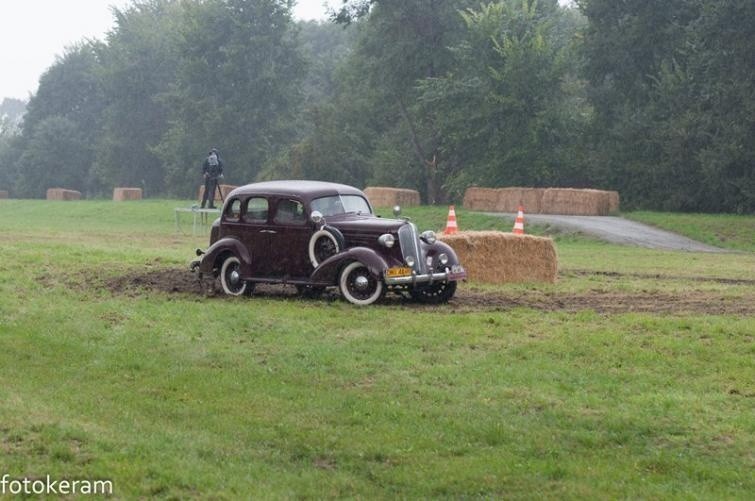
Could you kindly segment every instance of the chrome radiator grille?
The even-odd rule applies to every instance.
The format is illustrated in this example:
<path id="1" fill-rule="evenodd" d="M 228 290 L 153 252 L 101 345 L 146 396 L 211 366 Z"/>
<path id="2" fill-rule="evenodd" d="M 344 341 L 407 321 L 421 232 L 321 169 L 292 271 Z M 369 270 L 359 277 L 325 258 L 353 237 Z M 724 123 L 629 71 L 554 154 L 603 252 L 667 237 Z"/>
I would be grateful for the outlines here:
<path id="1" fill-rule="evenodd" d="M 415 260 L 414 270 L 419 274 L 426 274 L 426 264 L 422 256 L 419 237 L 416 225 L 413 223 L 407 222 L 398 230 L 399 242 L 404 260 L 411 256 Z"/>

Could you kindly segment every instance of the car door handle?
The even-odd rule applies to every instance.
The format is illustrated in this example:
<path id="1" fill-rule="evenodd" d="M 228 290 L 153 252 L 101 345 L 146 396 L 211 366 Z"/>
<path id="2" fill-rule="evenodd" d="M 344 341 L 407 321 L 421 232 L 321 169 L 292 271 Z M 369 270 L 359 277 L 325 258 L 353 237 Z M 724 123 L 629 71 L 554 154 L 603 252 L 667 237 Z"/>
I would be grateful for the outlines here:
<path id="1" fill-rule="evenodd" d="M 277 232 L 278 231 L 272 230 L 260 230 L 260 233 L 276 234 Z"/>

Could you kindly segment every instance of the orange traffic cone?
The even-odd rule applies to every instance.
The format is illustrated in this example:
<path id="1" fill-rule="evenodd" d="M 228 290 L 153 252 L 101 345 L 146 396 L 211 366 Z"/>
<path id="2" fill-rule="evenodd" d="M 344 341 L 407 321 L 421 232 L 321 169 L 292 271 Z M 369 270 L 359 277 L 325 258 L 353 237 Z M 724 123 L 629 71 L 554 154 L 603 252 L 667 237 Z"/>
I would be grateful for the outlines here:
<path id="1" fill-rule="evenodd" d="M 524 228 L 524 210 L 521 204 L 518 208 L 518 212 L 513 229 L 513 233 L 519 235 L 525 235 Z"/>
<path id="2" fill-rule="evenodd" d="M 447 220 L 447 224 L 445 229 L 443 233 L 446 235 L 450 235 L 458 233 L 458 228 L 456 218 L 455 210 L 455 206 L 451 205 L 449 208 L 449 212 Z"/>

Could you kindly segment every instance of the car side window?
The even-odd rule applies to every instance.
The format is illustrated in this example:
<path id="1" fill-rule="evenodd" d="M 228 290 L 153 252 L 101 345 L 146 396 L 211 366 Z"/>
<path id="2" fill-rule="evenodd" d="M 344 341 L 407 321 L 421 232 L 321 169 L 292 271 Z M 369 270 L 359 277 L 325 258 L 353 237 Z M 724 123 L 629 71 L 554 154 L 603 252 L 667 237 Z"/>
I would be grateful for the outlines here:
<path id="1" fill-rule="evenodd" d="M 267 222 L 268 218 L 269 204 L 267 199 L 259 197 L 249 198 L 247 205 L 246 212 L 244 216 L 244 220 L 250 222 Z"/>
<path id="2" fill-rule="evenodd" d="M 282 200 L 278 203 L 274 221 L 277 224 L 306 224 L 306 216 L 303 204 L 300 202 L 293 200 Z"/>
<path id="3" fill-rule="evenodd" d="M 233 199 L 227 207 L 226 211 L 225 216 L 227 220 L 236 221 L 240 220 L 241 210 L 241 199 Z"/>

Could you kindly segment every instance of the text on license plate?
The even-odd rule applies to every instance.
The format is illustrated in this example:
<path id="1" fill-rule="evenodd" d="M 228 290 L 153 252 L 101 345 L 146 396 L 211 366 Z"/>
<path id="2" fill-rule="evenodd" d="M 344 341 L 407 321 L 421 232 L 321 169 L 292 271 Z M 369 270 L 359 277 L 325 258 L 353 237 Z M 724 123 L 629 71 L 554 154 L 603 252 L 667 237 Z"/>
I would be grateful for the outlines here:
<path id="1" fill-rule="evenodd" d="M 412 268 L 406 267 L 391 267 L 386 272 L 386 276 L 390 278 L 409 276 L 412 274 Z"/>

